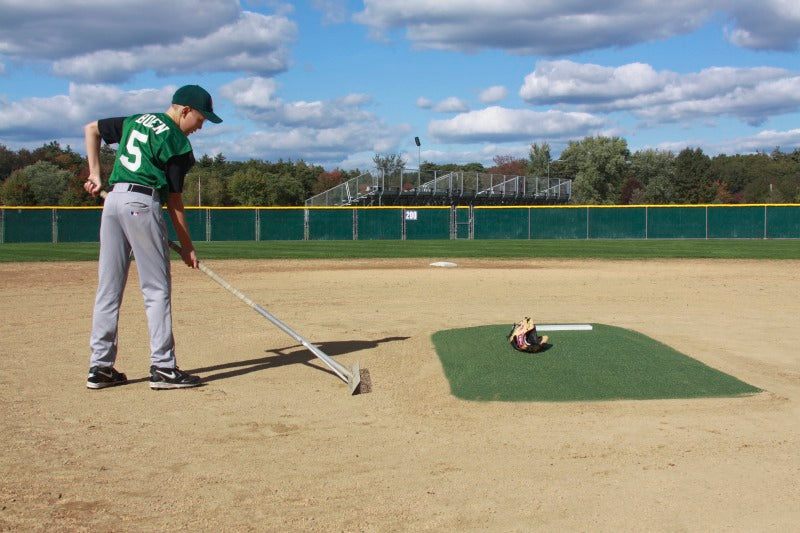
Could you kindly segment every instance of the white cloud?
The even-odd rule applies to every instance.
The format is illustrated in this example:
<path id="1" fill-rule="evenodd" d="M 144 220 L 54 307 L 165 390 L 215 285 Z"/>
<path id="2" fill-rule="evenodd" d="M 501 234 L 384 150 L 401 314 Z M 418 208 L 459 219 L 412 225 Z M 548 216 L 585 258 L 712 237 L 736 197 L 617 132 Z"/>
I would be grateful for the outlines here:
<path id="1" fill-rule="evenodd" d="M 163 75 L 193 72 L 243 72 L 264 75 L 272 75 L 285 70 L 289 63 L 289 51 L 287 45 L 295 39 L 297 29 L 295 24 L 283 16 L 267 16 L 245 11 L 237 20 L 201 37 L 185 37 L 178 42 L 162 43 L 124 49 L 107 49 L 59 60 L 54 63 L 53 70 L 57 75 L 85 81 L 123 81 L 142 71 L 151 70 Z"/>
<path id="2" fill-rule="evenodd" d="M 239 114 L 251 119 L 257 125 L 268 126 L 258 131 L 248 132 L 231 122 L 199 131 L 191 137 L 196 153 L 222 153 L 230 159 L 303 159 L 310 162 L 336 164 L 355 151 L 391 152 L 410 134 L 411 126 L 388 124 L 365 109 L 372 101 L 368 95 L 352 94 L 329 100 L 284 102 L 278 95 L 278 87 L 274 80 L 263 78 L 244 78 L 230 83 L 219 89 L 218 95 L 234 104 Z M 156 89 L 125 91 L 112 86 L 71 84 L 68 93 L 46 98 L 31 98 L 0 105 L 0 137 L 7 146 L 37 145 L 54 139 L 76 141 L 78 150 L 83 150 L 82 127 L 91 120 L 113 116 L 125 116 L 141 112 L 166 110 L 177 87 L 171 85 Z"/>
<path id="3" fill-rule="evenodd" d="M 427 150 L 422 152 L 422 161 L 427 161 L 439 164 L 457 164 L 461 165 L 478 162 L 488 167 L 493 165 L 493 159 L 499 155 L 510 155 L 518 159 L 527 158 L 529 154 L 530 144 L 524 143 L 505 144 L 483 143 L 477 146 L 456 147 L 446 150 Z M 408 153 L 409 160 L 416 161 L 416 154 Z"/>
<path id="4" fill-rule="evenodd" d="M 650 98 L 641 98 L 638 106 L 632 113 L 649 123 L 675 122 L 726 116 L 734 116 L 753 126 L 761 125 L 769 117 L 797 111 L 800 107 L 800 74 L 775 80 L 767 79 L 751 84 L 736 84 L 712 94 L 693 94 L 691 84 L 676 88 L 677 93 L 683 92 L 684 96 L 672 99 L 667 95 L 657 94 Z M 709 77 L 714 78 L 714 73 L 705 71 L 698 76 L 699 83 L 707 82 Z"/>
<path id="5" fill-rule="evenodd" d="M 220 88 L 220 94 L 233 103 L 241 114 L 256 123 L 270 126 L 305 127 L 316 129 L 336 128 L 343 124 L 376 121 L 375 116 L 362 108 L 371 102 L 371 97 L 361 94 L 352 94 L 330 100 L 285 102 L 276 95 L 277 85 L 274 80 L 263 78 L 244 78 L 230 83 Z"/>
<path id="6" fill-rule="evenodd" d="M 342 123 L 334 127 L 317 129 L 306 127 L 280 128 L 259 131 L 218 146 L 218 151 L 234 159 L 262 158 L 270 160 L 285 159 L 296 160 L 300 159 L 317 164 L 329 164 L 336 167 L 339 162 L 347 160 L 356 150 L 374 153 L 384 153 L 395 149 L 398 139 L 408 135 L 410 128 L 402 126 L 391 127 L 377 119 L 356 122 Z"/>
<path id="7" fill-rule="evenodd" d="M 800 147 L 800 128 L 786 131 L 764 130 L 752 136 L 728 140 L 714 145 L 717 153 L 738 154 L 743 153 L 768 152 L 772 152 L 776 147 L 780 147 L 784 151 L 790 151 Z"/>
<path id="8" fill-rule="evenodd" d="M 483 109 L 461 114 L 451 119 L 431 121 L 427 132 L 439 142 L 469 143 L 474 142 L 507 142 L 518 141 L 527 142 L 541 138 L 566 137 L 590 135 L 606 125 L 604 120 L 588 113 L 574 112 L 565 112 L 550 110 L 543 112 L 521 109 L 513 109 L 494 106 Z"/>
<path id="9" fill-rule="evenodd" d="M 364 0 L 364 10 L 355 15 L 354 20 L 370 28 L 375 34 L 385 36 L 393 30 L 404 29 L 406 37 L 418 47 L 472 52 L 486 48 L 502 49 L 516 53 L 536 55 L 557 55 L 668 38 L 675 35 L 687 33 L 699 27 L 714 14 L 707 0 L 677 0 L 665 3 L 658 0 L 629 0 L 600 2 L 589 0 L 572 0 L 568 2 L 531 2 L 523 0 L 500 0 L 493 2 L 477 2 L 473 0 L 442 0 L 433 4 L 428 0 Z"/>
<path id="10" fill-rule="evenodd" d="M 766 0 L 759 2 L 748 0 L 675 0 L 667 3 L 657 0 L 627 0 L 611 1 L 583 0 L 532 2 L 524 0 L 498 0 L 494 2 L 477 2 L 473 0 L 441 0 L 433 4 L 428 0 L 365 0 L 363 10 L 355 15 L 354 20 L 368 27 L 376 38 L 386 39 L 393 30 L 404 30 L 406 38 L 418 47 L 472 52 L 483 49 L 501 49 L 520 54 L 553 56 L 564 55 L 601 48 L 618 47 L 664 39 L 694 31 L 717 15 L 730 18 L 736 26 L 728 30 L 729 39 L 737 45 L 752 48 L 790 50 L 796 49 L 800 35 L 800 16 L 797 0 Z"/>
<path id="11" fill-rule="evenodd" d="M 400 104 L 387 100 L 375 104 L 370 96 L 356 93 L 338 96 L 320 83 L 318 96 L 292 101 L 282 99 L 275 75 L 291 67 L 290 53 L 300 29 L 293 20 L 294 5 L 268 0 L 116 0 L 66 0 L 59 2 L 0 0 L 0 76 L 39 76 L 44 63 L 53 62 L 53 72 L 74 82 L 67 93 L 44 98 L 25 98 L 21 82 L 0 98 L 0 142 L 41 142 L 80 136 L 84 122 L 96 118 L 165 108 L 175 86 L 129 92 L 104 85 L 111 82 L 207 72 L 234 72 L 218 79 L 241 77 L 214 93 L 235 105 L 237 115 L 191 139 L 203 148 L 223 133 L 237 128 L 247 144 L 237 149 L 238 138 L 214 149 L 232 157 L 305 158 L 310 161 L 348 160 L 347 154 L 394 151 L 409 144 L 409 131 L 421 132 L 422 126 L 391 125 L 372 111 Z M 443 162 L 480 151 L 465 144 L 495 147 L 484 160 L 509 151 L 501 143 L 523 146 L 540 139 L 555 144 L 588 135 L 615 131 L 635 137 L 647 128 L 666 123 L 709 126 L 731 117 L 755 127 L 774 117 L 800 111 L 800 70 L 761 67 L 714 67 L 687 73 L 657 69 L 646 63 L 595 65 L 565 61 L 540 61 L 519 87 L 519 95 L 538 111 L 498 107 L 510 94 L 504 85 L 487 86 L 500 80 L 485 77 L 443 100 L 416 99 L 417 108 L 455 114 L 429 123 L 431 161 L 440 147 Z M 416 47 L 470 52 L 496 48 L 514 53 L 551 55 L 630 45 L 689 33 L 710 22 L 727 21 L 726 36 L 734 45 L 762 50 L 795 50 L 800 36 L 800 3 L 796 0 L 678 0 L 668 3 L 652 0 L 570 0 L 566 2 L 513 0 L 481 3 L 470 0 L 365 0 L 355 19 L 369 29 L 395 39 L 401 34 Z M 798 146 L 795 132 L 765 131 L 723 146 Z M 345 22 L 348 3 L 344 0 L 310 0 L 326 25 Z M 786 64 L 786 55 L 762 54 L 763 60 Z M 496 106 L 470 111 L 477 94 L 481 104 Z M 455 143 L 448 148 L 435 146 L 435 139 Z M 27 94 L 46 94 L 44 85 Z"/>
<path id="12" fill-rule="evenodd" d="M 481 102 L 486 103 L 496 103 L 505 99 L 508 95 L 508 91 L 506 87 L 501 85 L 496 85 L 487 88 L 481 91 L 479 97 Z"/>
<path id="13" fill-rule="evenodd" d="M 800 107 L 800 74 L 783 69 L 764 67 L 739 68 L 729 67 L 712 67 L 696 73 L 680 74 L 669 71 L 656 71 L 649 65 L 638 63 L 612 67 L 563 61 L 539 62 L 535 71 L 526 76 L 519 95 L 532 105 L 571 105 L 582 111 L 598 112 L 628 111 L 649 124 L 706 119 L 710 117 L 734 116 L 752 125 L 761 124 L 767 117 L 797 111 Z"/>
<path id="14" fill-rule="evenodd" d="M 69 93 L 45 98 L 28 98 L 0 106 L 0 137 L 21 142 L 51 140 L 63 137 L 82 136 L 82 128 L 88 121 L 111 116 L 123 116 L 146 111 L 164 111 L 169 107 L 172 95 L 177 87 L 169 86 L 158 89 L 151 89 L 124 91 L 111 86 L 70 84 Z"/>
<path id="15" fill-rule="evenodd" d="M 763 130 L 753 135 L 726 139 L 716 142 L 712 142 L 696 139 L 663 142 L 654 147 L 661 150 L 677 153 L 686 148 L 701 148 L 706 155 L 713 156 L 721 154 L 729 155 L 762 152 L 770 153 L 777 147 L 786 152 L 790 152 L 800 146 L 800 129 L 794 129 L 785 131 Z"/>
<path id="16" fill-rule="evenodd" d="M 797 50 L 800 42 L 800 4 L 795 0 L 762 0 L 758 2 L 753 2 L 749 0 L 739 0 L 734 2 L 730 9 L 731 15 L 737 26 L 730 28 L 726 28 L 726 36 L 731 43 L 741 47 L 766 50 L 777 50 L 790 51 Z"/>
<path id="17" fill-rule="evenodd" d="M 541 104 L 580 103 L 607 101 L 626 98 L 644 93 L 657 91 L 676 77 L 674 73 L 658 73 L 649 65 L 638 63 L 629 64 L 614 68 L 591 64 L 583 64 L 565 60 L 558 61 L 543 61 L 538 63 L 534 72 L 526 76 L 519 93 L 522 98 L 531 103 Z"/>
<path id="18" fill-rule="evenodd" d="M 312 0 L 311 5 L 323 14 L 323 24 L 340 24 L 346 21 L 348 12 L 347 9 L 346 0 Z"/>
<path id="19" fill-rule="evenodd" d="M 90 54 L 97 50 L 122 50 L 150 45 L 165 46 L 181 42 L 184 38 L 204 36 L 225 25 L 234 23 L 240 16 L 241 10 L 238 0 L 116 0 L 112 2 L 105 0 L 61 0 L 56 2 L 0 0 L 0 53 L 14 59 L 29 60 L 50 60 Z"/>
<path id="20" fill-rule="evenodd" d="M 303 159 L 310 162 L 335 164 L 346 159 L 354 151 L 386 152 L 394 149 L 400 138 L 407 136 L 410 131 L 409 125 L 389 125 L 367 110 L 373 99 L 366 94 L 349 94 L 335 99 L 310 101 L 285 101 L 278 96 L 278 84 L 272 79 L 254 77 L 235 80 L 219 89 L 220 95 L 234 104 L 238 113 L 259 127 L 258 131 L 246 133 L 232 142 L 216 146 L 214 150 L 232 158 Z"/>
<path id="21" fill-rule="evenodd" d="M 467 102 L 462 99 L 455 97 L 449 97 L 439 102 L 434 108 L 435 112 L 445 113 L 464 112 L 470 110 Z"/>
<path id="22" fill-rule="evenodd" d="M 249 78 L 241 78 L 222 86 L 219 90 L 220 95 L 234 103 L 237 106 L 249 110 L 272 110 L 280 106 L 281 102 L 277 95 L 278 86 L 275 80 L 271 78 L 255 77 Z"/>

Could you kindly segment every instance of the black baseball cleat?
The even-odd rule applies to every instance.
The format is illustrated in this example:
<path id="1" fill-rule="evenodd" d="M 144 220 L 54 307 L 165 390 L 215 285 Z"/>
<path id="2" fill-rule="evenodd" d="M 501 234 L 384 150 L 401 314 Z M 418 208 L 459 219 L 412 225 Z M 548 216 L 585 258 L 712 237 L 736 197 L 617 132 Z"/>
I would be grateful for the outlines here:
<path id="1" fill-rule="evenodd" d="M 95 366 L 90 368 L 86 384 L 86 387 L 90 389 L 100 389 L 120 385 L 127 383 L 127 378 L 125 374 L 117 371 L 112 367 L 103 367 Z"/>
<path id="2" fill-rule="evenodd" d="M 194 387 L 199 386 L 201 381 L 199 376 L 191 375 L 182 371 L 178 368 L 159 368 L 151 365 L 150 370 L 150 388 L 156 390 L 183 388 Z"/>

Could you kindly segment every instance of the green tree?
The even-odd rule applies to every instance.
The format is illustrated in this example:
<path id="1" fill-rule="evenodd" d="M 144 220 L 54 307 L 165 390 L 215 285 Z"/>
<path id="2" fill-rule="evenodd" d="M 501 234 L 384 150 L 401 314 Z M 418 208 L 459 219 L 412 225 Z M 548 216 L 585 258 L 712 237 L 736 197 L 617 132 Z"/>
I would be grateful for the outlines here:
<path id="1" fill-rule="evenodd" d="M 406 162 L 398 154 L 391 154 L 386 156 L 382 156 L 379 154 L 375 154 L 372 161 L 377 169 L 383 171 L 385 176 L 392 176 L 401 174 L 405 168 Z"/>
<path id="2" fill-rule="evenodd" d="M 800 162 L 789 154 L 785 154 L 776 149 L 771 154 L 761 153 L 729 156 L 721 155 L 714 157 L 711 164 L 712 182 L 717 193 L 713 201 L 726 202 L 725 191 L 729 193 L 727 198 L 729 202 L 762 203 L 783 203 L 796 202 L 800 193 Z"/>
<path id="3" fill-rule="evenodd" d="M 20 168 L 19 159 L 17 153 L 9 149 L 4 145 L 0 144 L 0 182 L 8 178 L 14 170 Z"/>
<path id="4" fill-rule="evenodd" d="M 34 163 L 38 160 L 29 150 L 22 148 L 17 153 L 17 169 L 24 168 L 24 167 Z"/>
<path id="5" fill-rule="evenodd" d="M 532 143 L 529 153 L 529 159 L 527 171 L 529 175 L 537 177 L 547 177 L 550 165 L 552 161 L 550 145 L 548 143 L 544 143 L 540 146 L 536 143 Z"/>
<path id="6" fill-rule="evenodd" d="M 36 205 L 36 199 L 29 182 L 22 169 L 11 172 L 11 175 L 0 184 L 0 198 L 4 205 L 13 206 L 31 206 Z"/>
<path id="7" fill-rule="evenodd" d="M 700 148 L 695 149 L 687 148 L 679 153 L 675 160 L 675 176 L 674 181 L 675 199 L 677 203 L 695 204 L 711 202 L 716 197 L 712 179 L 710 158 L 704 154 Z"/>
<path id="8" fill-rule="evenodd" d="M 220 173 L 214 172 L 201 182 L 202 186 L 202 196 L 205 197 L 203 205 L 220 206 L 228 206 L 235 205 L 230 193 L 230 178 Z"/>
<path id="9" fill-rule="evenodd" d="M 511 155 L 496 155 L 493 159 L 495 166 L 487 170 L 488 173 L 499 174 L 510 176 L 516 176 L 525 175 L 527 168 L 527 161 L 523 159 L 519 159 Z"/>
<path id="10" fill-rule="evenodd" d="M 2 189 L 3 202 L 7 205 L 19 205 L 23 206 L 42 205 L 63 205 L 62 199 L 64 198 L 69 180 L 74 177 L 71 173 L 47 161 L 42 160 L 15 171 L 3 182 Z"/>
<path id="11" fill-rule="evenodd" d="M 624 205 L 628 205 L 632 203 L 639 203 L 637 200 L 641 195 L 644 190 L 644 185 L 636 178 L 632 176 L 628 176 L 623 182 L 620 189 L 620 193 L 619 204 Z"/>
<path id="12" fill-rule="evenodd" d="M 630 156 L 626 141 L 618 137 L 587 137 L 581 141 L 571 141 L 561 155 L 560 172 L 574 172 L 574 179 L 572 187 L 572 203 L 583 204 L 612 204 L 620 202 L 622 185 L 628 175 L 628 160 Z"/>
<path id="13" fill-rule="evenodd" d="M 207 168 L 213 166 L 214 161 L 209 155 L 205 154 L 199 159 L 197 159 L 194 168 Z"/>
<path id="14" fill-rule="evenodd" d="M 302 196 L 304 200 L 312 195 L 312 192 L 319 176 L 325 170 L 320 166 L 307 164 L 304 160 L 299 160 L 295 162 L 291 175 L 302 185 Z"/>
<path id="15" fill-rule="evenodd" d="M 756 169 L 753 165 L 755 162 L 750 158 L 737 155 L 733 156 L 729 156 L 722 154 L 713 158 L 710 167 L 712 183 L 719 183 L 716 187 L 718 189 L 723 186 L 732 196 L 742 198 L 744 190 L 748 183 L 755 177 Z M 765 160 L 770 159 L 765 155 L 760 159 Z"/>
<path id="16" fill-rule="evenodd" d="M 32 189 L 37 198 L 38 205 L 60 205 L 67 189 L 70 178 L 73 174 L 69 171 L 60 168 L 54 164 L 46 161 L 40 161 L 24 169 L 29 178 Z"/>
<path id="17" fill-rule="evenodd" d="M 212 205 L 208 202 L 202 200 L 203 187 L 201 182 L 206 181 L 205 177 L 210 174 L 209 170 L 210 166 L 204 164 L 198 161 L 186 175 L 184 179 L 182 195 L 183 202 L 187 206 L 192 206 L 203 205 L 207 206 Z"/>
<path id="18" fill-rule="evenodd" d="M 345 180 L 345 175 L 338 169 L 330 172 L 324 171 L 319 174 L 315 183 L 312 188 L 312 195 L 320 194 L 344 182 Z"/>
<path id="19" fill-rule="evenodd" d="M 742 193 L 742 201 L 749 203 L 779 203 L 796 202 L 800 193 L 800 165 L 789 158 L 774 155 L 768 156 L 764 154 L 749 155 L 751 163 L 748 168 L 748 179 Z"/>
<path id="20" fill-rule="evenodd" d="M 634 179 L 641 183 L 642 187 L 634 191 L 631 196 L 631 203 L 642 204 L 668 204 L 673 202 L 674 197 L 673 182 L 675 174 L 675 158 L 673 152 L 649 149 L 638 151 L 631 155 L 630 171 Z"/>
<path id="21" fill-rule="evenodd" d="M 292 206 L 303 205 L 306 196 L 305 189 L 303 185 L 298 177 L 290 174 L 270 175 L 267 184 L 267 190 L 268 204 L 264 205 L 277 206 Z"/>
<path id="22" fill-rule="evenodd" d="M 776 188 L 780 195 L 775 201 L 782 203 L 800 203 L 800 148 L 791 155 L 785 156 L 782 154 L 778 156 L 773 155 L 773 157 L 777 179 Z"/>
<path id="23" fill-rule="evenodd" d="M 221 173 L 216 166 L 195 165 L 187 175 L 184 182 L 183 197 L 185 204 L 191 206 L 230 206 L 233 202 L 228 189 L 229 179 Z"/>
<path id="24" fill-rule="evenodd" d="M 247 206 L 266 206 L 270 205 L 270 200 L 268 179 L 267 175 L 254 166 L 250 167 L 236 172 L 230 177 L 230 194 L 236 205 Z"/>
<path id="25" fill-rule="evenodd" d="M 60 155 L 64 153 L 58 141 L 51 141 L 34 150 L 31 154 L 34 160 L 38 161 L 40 160 L 53 161 Z"/>

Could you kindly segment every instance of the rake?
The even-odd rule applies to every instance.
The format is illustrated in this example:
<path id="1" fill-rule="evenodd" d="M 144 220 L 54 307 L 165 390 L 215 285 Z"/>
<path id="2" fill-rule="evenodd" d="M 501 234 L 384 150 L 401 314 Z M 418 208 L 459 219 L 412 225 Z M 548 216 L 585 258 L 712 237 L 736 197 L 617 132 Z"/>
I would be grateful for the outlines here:
<path id="1" fill-rule="evenodd" d="M 341 379 L 346 383 L 351 394 L 358 394 L 361 382 L 361 370 L 358 360 L 349 368 L 336 361 L 322 351 L 247 296 L 203 263 L 198 260 L 198 268 L 219 284 L 286 333 L 309 350 L 313 354 L 321 360 Z M 179 254 L 182 252 L 181 247 L 176 243 L 170 240 L 169 247 Z"/>
<path id="2" fill-rule="evenodd" d="M 366 369 L 361 369 L 358 361 L 351 367 L 345 366 L 333 359 L 266 310 L 203 263 L 198 260 L 198 268 L 215 281 L 275 325 L 305 347 L 314 355 L 320 359 L 333 373 L 346 383 L 352 396 L 361 392 L 362 372 L 366 380 L 363 392 L 369 392 L 369 375 Z M 169 247 L 180 255 L 182 251 L 180 245 L 168 239 Z M 100 195 L 104 200 L 107 195 L 107 191 L 101 191 Z"/>

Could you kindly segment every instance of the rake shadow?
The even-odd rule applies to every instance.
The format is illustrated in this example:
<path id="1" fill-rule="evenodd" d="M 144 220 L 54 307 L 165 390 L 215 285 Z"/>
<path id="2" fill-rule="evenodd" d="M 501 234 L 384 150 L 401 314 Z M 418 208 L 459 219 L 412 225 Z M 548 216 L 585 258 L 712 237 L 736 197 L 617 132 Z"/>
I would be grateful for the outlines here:
<path id="1" fill-rule="evenodd" d="M 188 372 L 200 374 L 208 372 L 213 373 L 202 378 L 204 383 L 230 378 L 268 369 L 293 364 L 302 364 L 329 374 L 336 375 L 322 364 L 311 364 L 318 358 L 300 344 L 265 350 L 269 356 L 227 363 L 188 370 Z M 410 337 L 387 337 L 382 339 L 374 340 L 333 341 L 313 344 L 328 355 L 333 356 L 342 355 L 376 347 L 382 343 L 402 341 Z M 302 349 L 293 351 L 298 348 Z"/>

